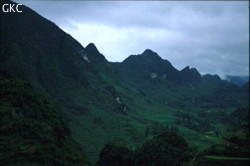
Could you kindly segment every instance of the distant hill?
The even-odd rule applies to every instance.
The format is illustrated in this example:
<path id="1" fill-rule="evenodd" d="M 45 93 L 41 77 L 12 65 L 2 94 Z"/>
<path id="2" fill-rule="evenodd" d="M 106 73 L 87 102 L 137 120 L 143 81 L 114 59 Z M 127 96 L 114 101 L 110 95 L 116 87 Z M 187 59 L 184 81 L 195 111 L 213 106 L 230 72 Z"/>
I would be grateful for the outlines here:
<path id="1" fill-rule="evenodd" d="M 149 49 L 146 49 L 142 54 L 136 55 L 132 55 L 127 58 L 121 63 L 115 63 L 114 65 L 116 69 L 117 69 L 124 79 L 129 80 L 127 81 L 132 80 L 136 81 L 137 79 L 140 83 L 140 80 L 149 80 L 147 81 L 153 80 L 170 81 L 168 82 L 176 83 L 180 85 L 184 85 L 188 83 L 195 83 L 200 82 L 201 77 L 199 73 L 196 69 L 191 69 L 188 67 L 185 68 L 181 71 L 179 71 L 167 60 L 162 59 L 158 54 Z"/>
<path id="2" fill-rule="evenodd" d="M 241 86 L 247 83 L 248 81 L 249 83 L 249 76 L 236 76 L 226 75 L 226 76 L 225 80 L 239 86 Z"/>

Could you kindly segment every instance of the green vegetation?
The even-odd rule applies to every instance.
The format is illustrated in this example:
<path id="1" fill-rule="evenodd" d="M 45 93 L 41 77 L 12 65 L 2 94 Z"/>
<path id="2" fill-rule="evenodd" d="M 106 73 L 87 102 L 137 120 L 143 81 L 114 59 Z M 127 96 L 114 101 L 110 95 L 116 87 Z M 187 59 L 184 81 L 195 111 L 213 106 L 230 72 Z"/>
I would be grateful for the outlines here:
<path id="1" fill-rule="evenodd" d="M 135 159 L 133 153 L 133 151 L 121 145 L 110 143 L 106 145 L 105 146 L 100 153 L 100 158 L 98 162 L 98 165 L 103 166 L 134 166 L 135 164 Z"/>
<path id="2" fill-rule="evenodd" d="M 188 146 L 185 140 L 181 137 L 174 131 L 167 131 L 153 138 L 149 139 L 135 150 L 131 150 L 123 146 L 115 144 L 107 144 L 103 149 L 100 154 L 100 158 L 98 164 L 98 165 L 103 166 L 128 166 L 126 165 L 135 166 L 163 166 L 167 165 L 172 166 L 178 166 L 185 165 L 193 156 L 193 151 Z"/>
<path id="3" fill-rule="evenodd" d="M 153 165 L 158 166 L 163 166 L 167 165 L 172 166 L 180 166 L 185 164 L 192 158 L 193 154 L 192 150 L 189 148 L 185 140 L 181 137 L 175 132 L 171 131 L 168 131 L 147 141 L 140 147 L 135 151 L 136 165 L 153 166 Z"/>
<path id="4" fill-rule="evenodd" d="M 249 156 L 248 158 L 246 157 L 232 157 L 218 156 L 214 156 L 206 155 L 208 156 L 203 156 L 210 159 L 225 160 L 249 160 Z"/>
<path id="5" fill-rule="evenodd" d="M 26 82 L 14 78 L 5 72 L 0 72 L 0 136 L 0 165 L 10 165 L 14 166 L 29 165 L 35 166 L 52 165 L 85 165 L 86 161 L 87 161 L 82 151 L 77 143 L 72 138 L 69 130 L 66 126 L 57 110 L 51 105 L 47 98 L 44 97 L 38 93 Z"/>
<path id="6" fill-rule="evenodd" d="M 225 137 L 211 146 L 211 147 L 205 150 L 198 155 L 196 157 L 194 161 L 194 165 L 201 166 L 213 165 L 217 166 L 221 165 L 234 166 L 245 166 L 249 165 L 249 125 L 242 125 L 242 126 L 235 130 Z"/>

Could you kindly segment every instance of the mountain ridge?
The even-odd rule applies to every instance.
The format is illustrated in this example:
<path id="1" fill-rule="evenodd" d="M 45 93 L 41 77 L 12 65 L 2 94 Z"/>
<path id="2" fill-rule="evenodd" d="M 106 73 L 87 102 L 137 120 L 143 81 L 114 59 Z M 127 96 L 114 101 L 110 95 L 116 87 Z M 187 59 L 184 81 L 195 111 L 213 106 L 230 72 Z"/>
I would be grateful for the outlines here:
<path id="1" fill-rule="evenodd" d="M 196 84 L 200 82 L 201 80 L 201 76 L 199 72 L 194 68 L 190 69 L 189 65 L 180 71 L 175 68 L 168 60 L 164 59 L 163 59 L 155 52 L 149 49 L 146 49 L 142 54 L 134 55 L 132 55 L 127 58 L 122 62 L 120 63 L 116 63 L 116 65 L 121 74 L 121 75 L 126 74 L 122 77 L 131 77 L 134 73 L 134 71 L 138 71 L 147 72 L 142 77 L 150 79 L 150 77 L 154 79 L 165 79 L 182 85 L 189 84 Z M 137 75 L 136 75 L 136 77 L 141 77 Z M 118 68 L 122 68 L 122 70 L 120 69 Z"/>
<path id="2" fill-rule="evenodd" d="M 108 62 L 103 54 L 101 54 L 97 48 L 94 44 L 95 43 L 90 43 L 86 46 L 85 50 L 86 48 L 86 52 L 91 56 L 89 58 L 91 59 L 89 60 L 95 63 L 99 63 L 104 62 L 102 63 Z"/>
<path id="3" fill-rule="evenodd" d="M 226 75 L 226 76 L 225 80 L 239 86 L 242 86 L 248 82 L 249 82 L 249 76 L 238 76 Z"/>

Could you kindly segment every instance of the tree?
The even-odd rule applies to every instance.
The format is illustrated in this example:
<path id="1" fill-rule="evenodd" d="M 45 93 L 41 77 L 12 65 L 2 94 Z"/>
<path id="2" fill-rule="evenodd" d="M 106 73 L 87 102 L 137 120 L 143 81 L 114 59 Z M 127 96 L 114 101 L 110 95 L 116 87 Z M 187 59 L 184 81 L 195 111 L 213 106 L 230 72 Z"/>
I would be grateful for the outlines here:
<path id="1" fill-rule="evenodd" d="M 98 163 L 99 166 L 132 166 L 134 165 L 133 152 L 129 149 L 120 145 L 112 143 L 110 143 L 106 145 L 105 146 L 102 150 L 101 149 L 100 156 Z"/>
<path id="2" fill-rule="evenodd" d="M 135 151 L 135 162 L 136 166 L 153 166 L 151 165 L 160 166 L 179 166 L 189 161 L 193 155 L 192 151 L 188 146 L 185 140 L 181 137 L 175 132 L 171 131 L 168 131 L 147 141 L 140 147 Z"/>

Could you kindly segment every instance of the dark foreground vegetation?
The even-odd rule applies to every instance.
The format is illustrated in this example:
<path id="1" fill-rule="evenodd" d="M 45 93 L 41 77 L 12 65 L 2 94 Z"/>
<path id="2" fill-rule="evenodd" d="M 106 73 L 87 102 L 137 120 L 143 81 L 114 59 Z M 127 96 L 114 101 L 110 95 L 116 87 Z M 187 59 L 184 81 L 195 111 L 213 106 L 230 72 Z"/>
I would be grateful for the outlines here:
<path id="1" fill-rule="evenodd" d="M 191 148 L 189 148 L 185 140 L 181 137 L 174 131 L 169 131 L 148 140 L 140 146 L 134 151 L 120 145 L 113 144 L 109 144 L 104 147 L 100 154 L 100 158 L 99 163 L 100 166 L 125 166 L 129 165 L 134 166 L 166 166 L 164 165 L 173 166 L 179 166 L 187 163 L 191 159 L 194 154 Z"/>
<path id="2" fill-rule="evenodd" d="M 85 164 L 87 160 L 83 152 L 77 143 L 72 139 L 70 130 L 69 129 L 62 120 L 62 118 L 58 111 L 51 104 L 48 99 L 43 96 L 33 89 L 30 84 L 21 80 L 14 78 L 7 73 L 1 71 L 0 74 L 0 166 L 35 166 L 70 165 L 79 166 Z"/>

